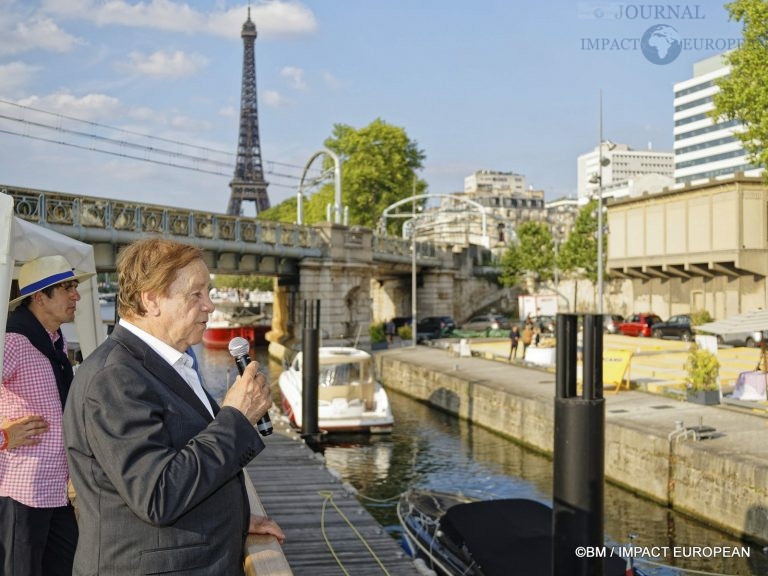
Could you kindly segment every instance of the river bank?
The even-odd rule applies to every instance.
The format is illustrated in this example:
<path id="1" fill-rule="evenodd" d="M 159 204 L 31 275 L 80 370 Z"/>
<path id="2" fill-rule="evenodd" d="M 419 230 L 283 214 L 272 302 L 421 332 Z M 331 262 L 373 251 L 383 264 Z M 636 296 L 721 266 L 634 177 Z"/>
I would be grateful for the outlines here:
<path id="1" fill-rule="evenodd" d="M 609 481 L 738 536 L 763 545 L 768 543 L 768 421 L 763 417 L 725 407 L 702 406 L 643 392 L 622 390 L 619 394 L 606 393 L 605 472 Z M 552 453 L 554 432 L 554 376 L 552 372 L 471 357 L 457 357 L 444 349 L 422 347 L 387 349 L 376 354 L 377 367 L 384 385 L 548 454 Z M 674 438 L 680 422 L 684 428 L 703 425 L 715 428 L 714 438 L 704 440 Z"/>

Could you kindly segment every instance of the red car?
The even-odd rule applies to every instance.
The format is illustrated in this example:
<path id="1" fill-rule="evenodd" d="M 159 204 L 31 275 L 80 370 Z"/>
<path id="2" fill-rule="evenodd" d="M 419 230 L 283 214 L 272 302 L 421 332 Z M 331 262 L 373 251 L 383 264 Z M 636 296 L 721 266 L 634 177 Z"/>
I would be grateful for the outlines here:
<path id="1" fill-rule="evenodd" d="M 659 316 L 652 313 L 641 313 L 639 314 L 634 314 L 626 318 L 625 321 L 618 325 L 618 333 L 624 335 L 631 336 L 650 337 L 652 333 L 652 325 L 663 321 Z"/>

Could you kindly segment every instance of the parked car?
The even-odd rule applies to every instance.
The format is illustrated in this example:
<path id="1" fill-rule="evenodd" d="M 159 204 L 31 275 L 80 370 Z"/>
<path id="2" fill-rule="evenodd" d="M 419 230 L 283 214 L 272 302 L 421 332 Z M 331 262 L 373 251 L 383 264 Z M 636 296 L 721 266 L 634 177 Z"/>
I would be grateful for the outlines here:
<path id="1" fill-rule="evenodd" d="M 759 331 L 754 331 L 750 332 L 744 332 L 721 334 L 717 335 L 717 342 L 721 345 L 728 345 L 737 347 L 741 346 L 753 348 L 761 344 L 763 337 L 763 332 Z"/>
<path id="2" fill-rule="evenodd" d="M 445 337 L 451 334 L 456 327 L 456 325 L 452 317 L 448 316 L 431 316 L 418 320 L 417 325 L 417 342 Z"/>
<path id="3" fill-rule="evenodd" d="M 662 320 L 658 315 L 651 313 L 641 313 L 628 316 L 625 321 L 619 324 L 619 333 L 623 335 L 631 336 L 650 337 L 652 332 L 652 326 L 657 323 L 662 322 Z"/>
<path id="4" fill-rule="evenodd" d="M 618 327 L 624 320 L 622 316 L 613 314 L 603 314 L 603 328 L 604 332 L 611 334 L 619 334 L 619 329 Z"/>
<path id="5" fill-rule="evenodd" d="M 691 322 L 691 316 L 688 314 L 678 314 L 670 317 L 667 321 L 654 323 L 650 332 L 654 338 L 667 338 L 678 339 L 687 342 L 693 340 L 694 329 Z"/>
<path id="6" fill-rule="evenodd" d="M 461 326 L 461 329 L 467 331 L 475 331 L 480 332 L 490 330 L 505 330 L 509 328 L 509 320 L 503 316 L 495 314 L 486 314 L 473 317 Z"/>
<path id="7" fill-rule="evenodd" d="M 410 326 L 412 323 L 412 316 L 405 316 L 403 317 L 395 317 L 391 320 L 394 325 L 396 330 L 403 326 Z"/>

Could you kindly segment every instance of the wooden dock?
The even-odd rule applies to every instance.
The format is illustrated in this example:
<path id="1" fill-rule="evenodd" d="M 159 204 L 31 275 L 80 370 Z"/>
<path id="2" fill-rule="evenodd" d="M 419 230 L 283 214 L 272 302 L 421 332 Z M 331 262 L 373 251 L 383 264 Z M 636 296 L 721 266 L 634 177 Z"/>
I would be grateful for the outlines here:
<path id="1" fill-rule="evenodd" d="M 353 490 L 325 467 L 322 455 L 314 453 L 281 416 L 273 419 L 274 433 L 265 439 L 266 449 L 253 460 L 246 469 L 254 483 L 260 500 L 267 514 L 278 522 L 286 534 L 286 541 L 282 548 L 293 574 L 297 576 L 321 576 L 330 575 L 371 576 L 379 574 L 395 576 L 414 576 L 420 573 L 413 562 L 397 543 L 365 509 L 356 498 Z"/>

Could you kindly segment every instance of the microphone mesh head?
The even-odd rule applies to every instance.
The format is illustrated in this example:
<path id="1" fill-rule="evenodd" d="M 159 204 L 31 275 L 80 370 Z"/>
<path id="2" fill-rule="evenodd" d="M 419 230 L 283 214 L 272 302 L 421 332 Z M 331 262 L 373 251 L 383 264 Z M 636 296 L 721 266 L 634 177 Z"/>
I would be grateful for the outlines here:
<path id="1" fill-rule="evenodd" d="M 244 338 L 240 337 L 236 337 L 229 341 L 228 348 L 229 352 L 231 356 L 236 358 L 240 356 L 243 356 L 248 354 L 250 350 L 250 344 L 248 340 Z"/>

